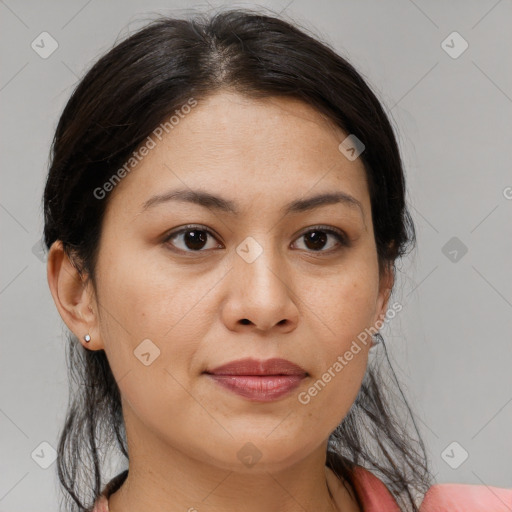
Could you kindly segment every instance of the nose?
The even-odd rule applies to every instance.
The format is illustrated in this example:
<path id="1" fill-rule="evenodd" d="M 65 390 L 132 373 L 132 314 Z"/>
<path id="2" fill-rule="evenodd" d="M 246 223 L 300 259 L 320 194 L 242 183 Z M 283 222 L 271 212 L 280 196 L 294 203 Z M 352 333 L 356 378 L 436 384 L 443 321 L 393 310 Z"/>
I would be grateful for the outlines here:
<path id="1" fill-rule="evenodd" d="M 223 304 L 221 315 L 226 326 L 233 331 L 256 331 L 262 333 L 285 333 L 293 330 L 297 327 L 299 312 L 297 306 L 298 297 L 294 292 L 290 278 L 282 263 L 267 250 L 263 251 L 254 261 L 249 263 L 237 254 L 234 255 L 233 267 L 228 275 L 227 287 L 227 297 Z"/>

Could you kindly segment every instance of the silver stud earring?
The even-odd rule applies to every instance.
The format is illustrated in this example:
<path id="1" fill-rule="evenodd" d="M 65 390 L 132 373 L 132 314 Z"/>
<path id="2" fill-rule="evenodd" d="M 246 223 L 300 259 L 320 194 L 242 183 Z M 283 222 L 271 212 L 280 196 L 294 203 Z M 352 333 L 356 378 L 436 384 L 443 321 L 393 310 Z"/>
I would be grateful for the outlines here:
<path id="1" fill-rule="evenodd" d="M 89 334 L 86 334 L 84 337 L 85 342 L 88 343 L 90 342 L 91 338 Z"/>
<path id="2" fill-rule="evenodd" d="M 376 348 L 375 347 L 384 342 L 384 340 L 380 332 L 378 332 L 374 335 L 372 335 L 372 347 L 371 345 L 370 349 Z"/>

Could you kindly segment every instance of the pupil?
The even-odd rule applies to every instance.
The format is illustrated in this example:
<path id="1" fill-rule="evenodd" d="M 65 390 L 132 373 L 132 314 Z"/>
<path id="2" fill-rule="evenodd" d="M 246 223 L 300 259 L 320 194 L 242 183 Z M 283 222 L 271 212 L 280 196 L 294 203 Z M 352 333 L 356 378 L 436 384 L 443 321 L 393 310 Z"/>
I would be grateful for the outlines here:
<path id="1" fill-rule="evenodd" d="M 191 230 L 185 233 L 185 243 L 189 249 L 200 249 L 205 245 L 207 236 L 205 231 L 195 230 Z"/>
<path id="2" fill-rule="evenodd" d="M 314 250 L 318 250 L 322 248 L 326 242 L 327 237 L 326 233 L 314 231 L 306 235 L 306 244 L 309 248 Z M 307 240 L 312 240 L 313 242 L 313 247 L 310 247 L 310 244 L 307 243 Z"/>
<path id="3" fill-rule="evenodd" d="M 207 235 L 205 231 L 197 230 L 191 230 L 185 233 L 185 243 L 189 249 L 200 250 L 206 243 L 207 239 Z M 314 231 L 305 235 L 306 241 L 306 245 L 313 250 L 319 250 L 326 244 L 327 235 L 320 231 Z"/>

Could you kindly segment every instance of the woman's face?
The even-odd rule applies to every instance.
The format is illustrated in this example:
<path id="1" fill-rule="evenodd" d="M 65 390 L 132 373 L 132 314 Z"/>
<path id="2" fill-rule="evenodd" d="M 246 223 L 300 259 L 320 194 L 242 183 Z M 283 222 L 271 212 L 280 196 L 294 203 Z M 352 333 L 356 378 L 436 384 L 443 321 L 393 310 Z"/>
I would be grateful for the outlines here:
<path id="1" fill-rule="evenodd" d="M 96 279 L 98 292 L 91 306 L 98 312 L 98 323 L 91 329 L 92 349 L 104 348 L 121 392 L 128 434 L 137 432 L 137 439 L 156 439 L 190 457 L 242 472 L 251 458 L 261 470 L 289 466 L 320 447 L 347 413 L 355 399 L 365 373 L 369 344 L 361 343 L 349 361 L 345 356 L 361 332 L 374 325 L 384 311 L 388 289 L 380 282 L 369 195 L 362 160 L 348 160 L 337 147 L 348 136 L 330 124 L 312 108 L 297 100 L 273 98 L 258 102 L 226 91 L 199 102 L 156 142 L 139 164 L 113 189 L 102 228 Z M 283 358 L 301 367 L 307 376 L 279 379 L 299 385 L 283 394 L 243 392 L 244 378 L 214 378 L 205 372 L 243 357 L 257 359 Z M 353 201 L 307 203 L 313 196 L 338 193 L 352 196 Z M 203 204 L 182 197 L 195 191 L 216 197 Z M 225 380 L 242 384 L 240 393 L 221 385 Z M 306 201 L 308 208 L 286 210 L 291 203 Z M 154 200 L 178 190 L 184 193 L 171 200 Z M 273 378 L 253 377 L 251 382 L 268 380 Z"/>

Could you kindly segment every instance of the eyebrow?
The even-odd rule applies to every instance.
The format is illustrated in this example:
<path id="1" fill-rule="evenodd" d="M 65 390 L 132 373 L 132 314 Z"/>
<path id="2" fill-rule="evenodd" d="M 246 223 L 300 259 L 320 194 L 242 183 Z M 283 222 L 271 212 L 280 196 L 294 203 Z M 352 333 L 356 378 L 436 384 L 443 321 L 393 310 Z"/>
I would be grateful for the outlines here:
<path id="1" fill-rule="evenodd" d="M 144 203 L 141 213 L 155 206 L 171 201 L 175 201 L 188 202 L 221 212 L 229 213 L 235 215 L 239 214 L 239 210 L 235 202 L 207 192 L 198 190 L 182 189 L 178 189 L 169 191 L 163 194 L 153 196 Z M 342 204 L 354 209 L 359 209 L 364 220 L 364 212 L 361 202 L 349 194 L 341 191 L 324 193 L 307 198 L 295 200 L 281 208 L 281 212 L 285 214 L 306 212 L 323 206 L 335 204 Z"/>

